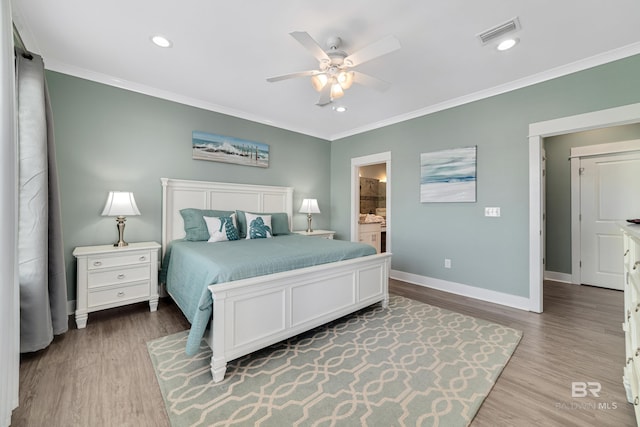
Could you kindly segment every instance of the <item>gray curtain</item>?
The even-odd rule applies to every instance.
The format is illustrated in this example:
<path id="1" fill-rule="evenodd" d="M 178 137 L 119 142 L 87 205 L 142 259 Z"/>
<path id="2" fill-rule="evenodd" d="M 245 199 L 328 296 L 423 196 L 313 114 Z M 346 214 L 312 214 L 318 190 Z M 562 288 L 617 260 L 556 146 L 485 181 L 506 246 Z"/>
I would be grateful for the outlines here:
<path id="1" fill-rule="evenodd" d="M 61 226 L 60 205 L 51 109 L 44 74 L 44 65 L 40 56 L 18 51 L 16 57 L 19 151 L 19 204 L 18 253 L 20 296 L 20 352 L 33 352 L 47 347 L 56 335 L 66 332 L 68 328 L 66 279 Z"/>

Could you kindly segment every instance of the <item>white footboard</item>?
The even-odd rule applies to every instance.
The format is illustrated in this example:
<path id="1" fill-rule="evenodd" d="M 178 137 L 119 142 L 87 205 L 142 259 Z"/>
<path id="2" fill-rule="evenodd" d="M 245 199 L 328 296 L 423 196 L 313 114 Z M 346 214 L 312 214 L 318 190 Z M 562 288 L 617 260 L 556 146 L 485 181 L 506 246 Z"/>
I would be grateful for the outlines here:
<path id="1" fill-rule="evenodd" d="M 385 253 L 375 255 L 231 282 L 209 286 L 213 299 L 213 320 L 206 339 L 212 349 L 211 372 L 216 383 L 224 378 L 227 362 L 318 326 L 380 301 L 386 306 L 388 299 L 388 282 L 391 254 Z"/>

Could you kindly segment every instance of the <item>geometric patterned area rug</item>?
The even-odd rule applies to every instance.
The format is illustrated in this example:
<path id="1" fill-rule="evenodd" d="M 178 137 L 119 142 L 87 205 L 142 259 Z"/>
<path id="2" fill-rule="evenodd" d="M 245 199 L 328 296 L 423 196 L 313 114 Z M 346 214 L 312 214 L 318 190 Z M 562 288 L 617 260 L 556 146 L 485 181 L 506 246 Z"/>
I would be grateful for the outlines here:
<path id="1" fill-rule="evenodd" d="M 228 363 L 225 379 L 217 384 L 212 381 L 209 363 L 211 352 L 204 342 L 199 352 L 191 358 L 185 354 L 187 331 L 148 342 L 148 348 L 172 426 L 396 426 L 465 426 L 470 423 L 520 341 L 522 333 L 513 329 L 398 296 L 391 295 L 387 310 L 378 304 Z"/>

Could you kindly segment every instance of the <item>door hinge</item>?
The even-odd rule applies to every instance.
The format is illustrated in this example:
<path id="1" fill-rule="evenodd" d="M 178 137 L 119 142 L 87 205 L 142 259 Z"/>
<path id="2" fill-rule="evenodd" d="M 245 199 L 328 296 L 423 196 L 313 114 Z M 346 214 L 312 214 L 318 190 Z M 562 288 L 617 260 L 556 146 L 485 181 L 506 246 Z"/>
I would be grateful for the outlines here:
<path id="1" fill-rule="evenodd" d="M 580 167 L 579 170 L 579 175 L 583 175 L 585 170 L 585 168 L 584 167 Z"/>

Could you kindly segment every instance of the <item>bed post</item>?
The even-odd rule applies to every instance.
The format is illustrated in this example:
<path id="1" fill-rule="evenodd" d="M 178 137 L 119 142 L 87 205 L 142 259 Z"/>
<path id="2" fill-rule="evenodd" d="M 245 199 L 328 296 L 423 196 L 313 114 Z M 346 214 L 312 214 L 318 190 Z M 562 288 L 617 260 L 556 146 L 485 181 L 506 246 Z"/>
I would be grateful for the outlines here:
<path id="1" fill-rule="evenodd" d="M 226 292 L 217 292 L 211 291 L 213 300 L 213 308 L 212 319 L 210 329 L 210 347 L 212 348 L 211 367 L 211 371 L 214 383 L 217 383 L 223 380 L 225 375 L 227 362 L 225 354 L 225 306 Z"/>
<path id="2" fill-rule="evenodd" d="M 383 292 L 384 296 L 382 302 L 382 308 L 388 308 L 389 298 L 389 281 L 391 262 L 391 258 L 389 257 L 385 259 L 383 276 L 382 281 L 383 279 Z"/>

